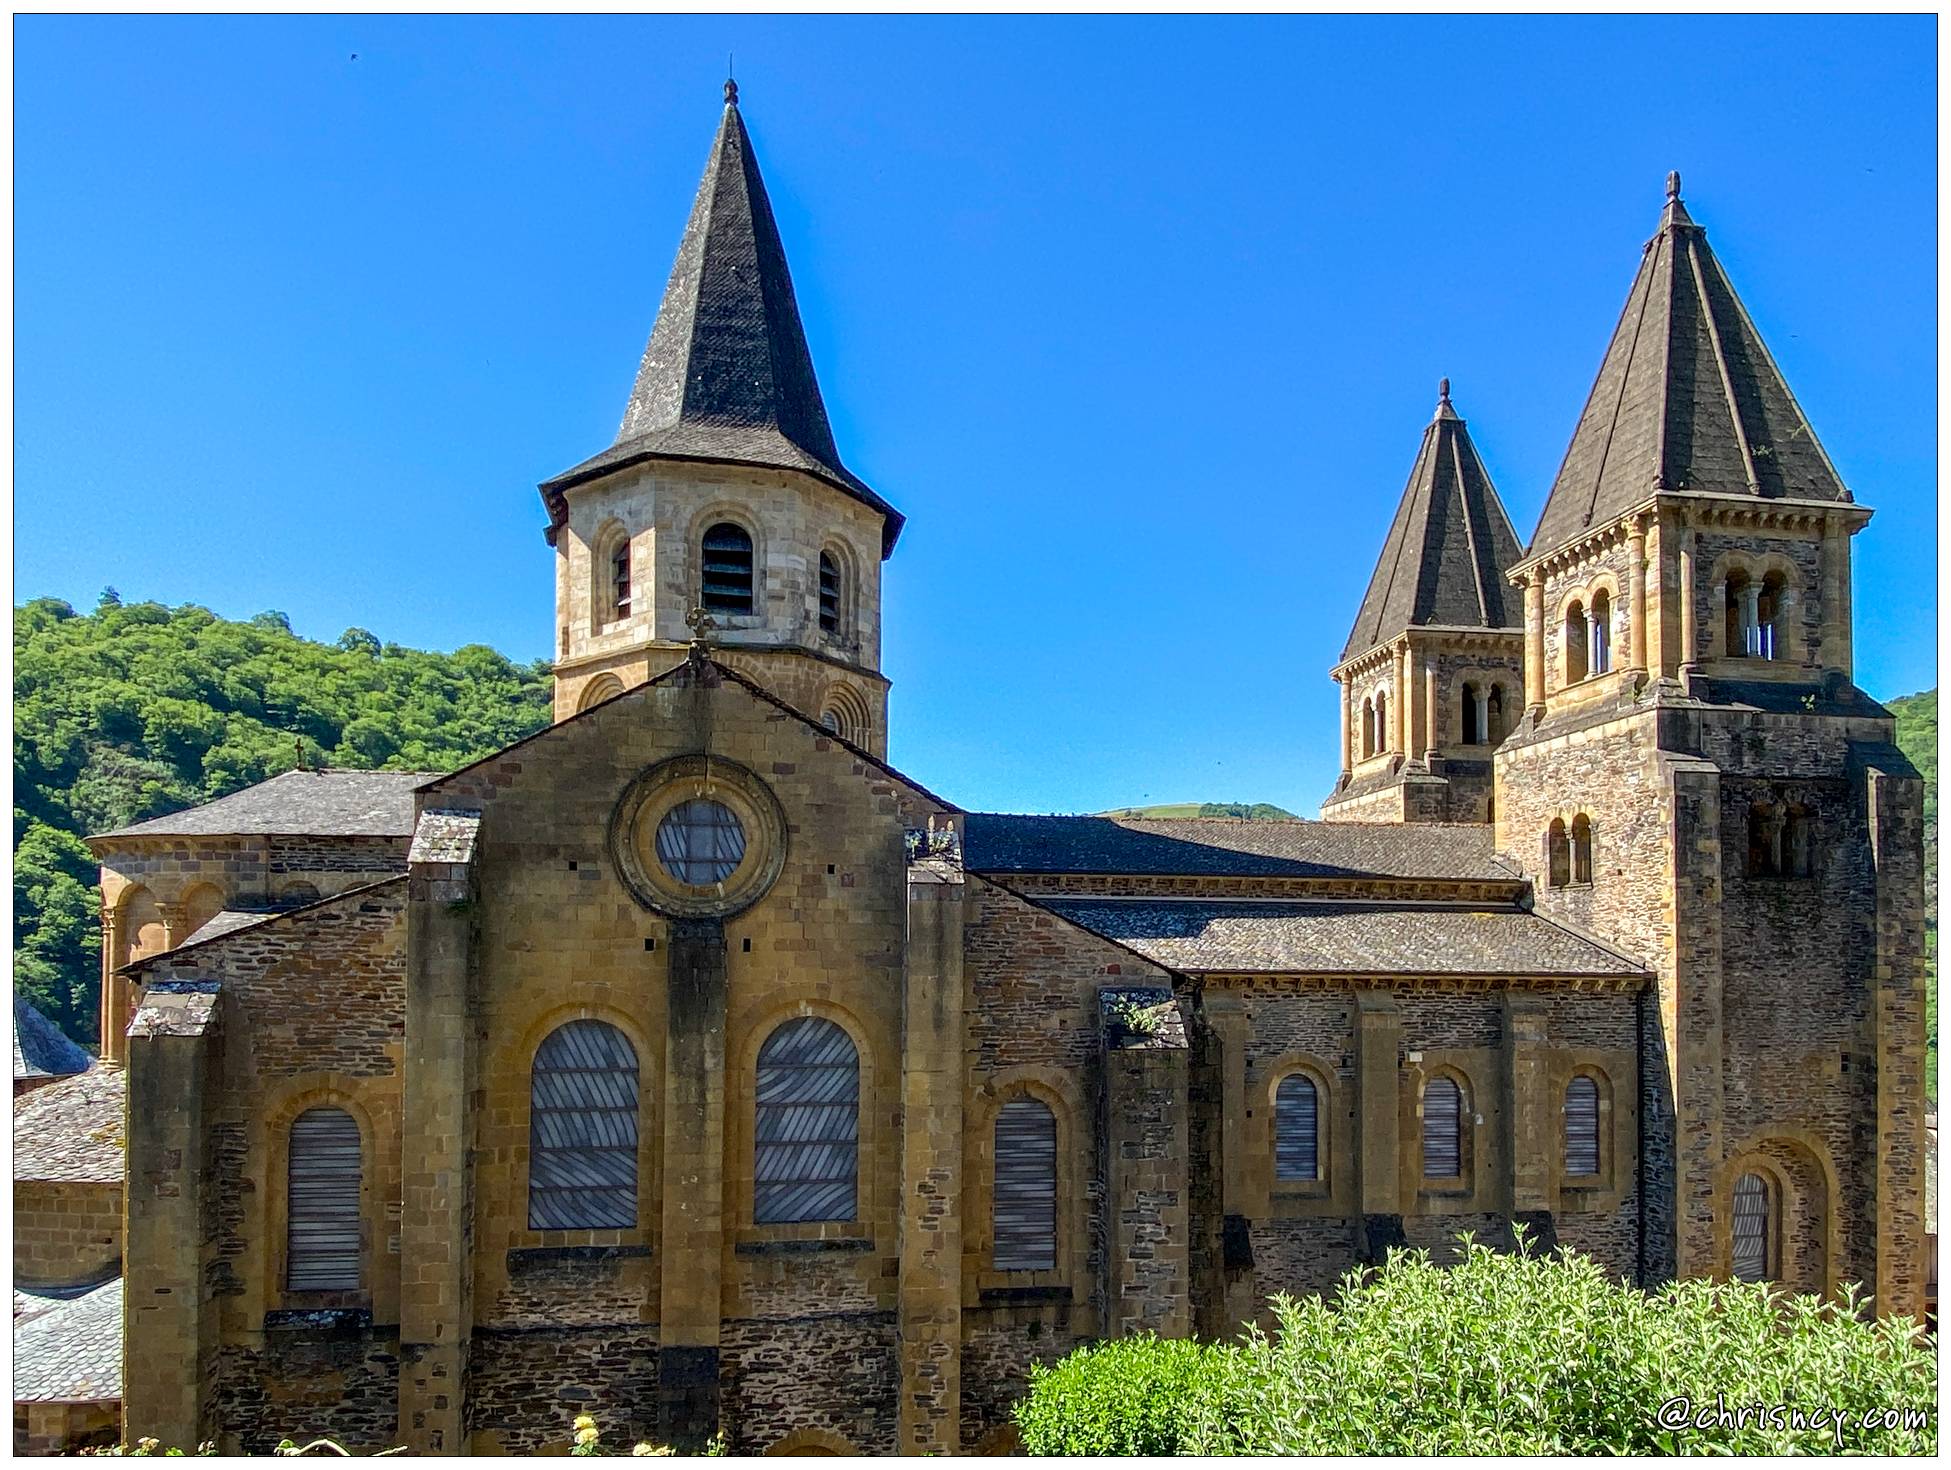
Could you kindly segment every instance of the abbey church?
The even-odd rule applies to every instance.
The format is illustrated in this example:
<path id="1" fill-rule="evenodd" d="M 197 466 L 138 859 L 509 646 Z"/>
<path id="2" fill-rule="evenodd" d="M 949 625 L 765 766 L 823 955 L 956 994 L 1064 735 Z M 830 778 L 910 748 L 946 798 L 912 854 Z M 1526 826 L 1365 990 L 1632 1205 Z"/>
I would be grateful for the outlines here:
<path id="1" fill-rule="evenodd" d="M 585 1410 L 617 1441 L 725 1442 L 734 1453 L 998 1453 L 1031 1364 L 1135 1331 L 1221 1337 L 1403 1244 L 1448 1253 L 1459 1232 L 1582 1252 L 1633 1283 L 1738 1276 L 1826 1294 L 1863 1282 L 1880 1312 L 1921 1314 L 1926 1286 L 1922 781 L 1893 744 L 1893 718 L 1852 682 L 1851 540 L 1870 520 L 1822 449 L 1673 178 L 1537 527 L 1520 538 L 1445 383 L 1418 445 L 1404 426 L 1408 481 L 1338 664 L 1341 772 L 1317 822 L 1165 821 L 972 813 L 891 767 L 879 608 L 904 519 L 834 442 L 752 143 L 733 86 L 615 442 L 539 487 L 556 574 L 554 723 L 453 773 L 294 771 L 203 806 L 95 837 L 104 915 L 103 1068 L 126 1088 L 123 1411 L 126 1433 L 261 1453 L 286 1436 L 445 1454 L 559 1448 Z"/>

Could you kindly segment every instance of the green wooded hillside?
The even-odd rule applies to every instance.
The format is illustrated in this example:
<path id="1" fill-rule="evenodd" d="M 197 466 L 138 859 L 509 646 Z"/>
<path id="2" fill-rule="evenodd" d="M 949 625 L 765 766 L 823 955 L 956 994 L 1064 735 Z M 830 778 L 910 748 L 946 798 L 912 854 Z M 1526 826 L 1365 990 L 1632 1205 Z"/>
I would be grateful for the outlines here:
<path id="1" fill-rule="evenodd" d="M 246 622 L 223 620 L 201 606 L 123 605 L 111 589 L 89 615 L 51 598 L 35 600 L 15 609 L 15 986 L 78 1041 L 94 1046 L 100 950 L 95 864 L 79 837 L 205 801 L 293 768 L 301 758 L 307 766 L 449 770 L 527 735 L 548 722 L 551 680 L 546 663 L 519 666 L 488 647 L 470 644 L 449 655 L 404 648 L 352 627 L 333 645 L 299 638 L 281 613 L 265 612 Z"/>

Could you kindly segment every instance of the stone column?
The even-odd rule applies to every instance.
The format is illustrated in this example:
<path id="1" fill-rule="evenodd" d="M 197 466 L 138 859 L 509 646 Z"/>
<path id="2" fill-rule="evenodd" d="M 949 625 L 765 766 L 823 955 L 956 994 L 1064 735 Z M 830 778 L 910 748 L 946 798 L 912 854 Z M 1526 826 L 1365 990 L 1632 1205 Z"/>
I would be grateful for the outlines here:
<path id="1" fill-rule="evenodd" d="M 721 920 L 674 920 L 670 927 L 665 1071 L 660 1342 L 658 1356 L 658 1431 L 661 1442 L 691 1447 L 708 1439 L 718 1430 L 720 1399 L 720 1342 L 724 1224 L 724 1122 L 727 971 L 725 932 Z"/>
<path id="2" fill-rule="evenodd" d="M 1422 654 L 1412 646 L 1404 649 L 1400 656 L 1403 660 L 1405 705 L 1403 719 L 1405 733 L 1403 747 L 1405 755 L 1417 758 L 1426 757 L 1427 749 L 1423 742 L 1423 735 L 1427 722 L 1427 716 L 1423 701 L 1426 682 L 1422 676 Z"/>
<path id="3" fill-rule="evenodd" d="M 127 981 L 118 974 L 121 941 L 121 915 L 116 909 L 104 905 L 101 914 L 100 1057 L 108 1065 L 120 1065 L 126 1061 Z"/>
<path id="4" fill-rule="evenodd" d="M 1475 726 L 1476 743 L 1485 747 L 1490 743 L 1489 732 L 1489 686 L 1487 682 L 1477 688 L 1472 716 Z"/>
<path id="5" fill-rule="evenodd" d="M 898 1453 L 913 1455 L 960 1452 L 960 1370 L 963 1194 L 963 967 L 964 885 L 961 874 L 943 865 L 923 865 L 909 869 L 902 1059 L 902 1190 L 899 1245 L 898 1310 L 901 1374 L 898 1416 Z"/>
<path id="6" fill-rule="evenodd" d="M 1760 585 L 1751 579 L 1742 590 L 1743 653 L 1752 656 L 1758 656 L 1762 651 L 1761 621 L 1759 614 Z"/>
<path id="7" fill-rule="evenodd" d="M 1542 716 L 1545 699 L 1546 679 L 1542 572 L 1534 571 L 1525 584 L 1526 655 L 1525 662 L 1525 685 L 1527 710 L 1534 718 Z"/>
<path id="8" fill-rule="evenodd" d="M 1352 769 L 1353 726 L 1352 721 L 1352 693 L 1350 683 L 1345 679 L 1338 680 L 1341 715 L 1340 744 L 1340 770 L 1345 781 Z"/>
<path id="9" fill-rule="evenodd" d="M 1408 651 L 1406 645 L 1397 647 L 1394 653 L 1394 675 L 1391 695 L 1389 749 L 1400 752 L 1405 749 L 1408 682 L 1407 671 Z"/>
<path id="10" fill-rule="evenodd" d="M 1643 526 L 1635 522 L 1629 541 L 1630 569 L 1629 573 L 1630 603 L 1627 614 L 1629 621 L 1629 668 L 1638 671 L 1647 670 L 1647 625 L 1650 611 L 1647 584 L 1646 534 Z"/>
<path id="11" fill-rule="evenodd" d="M 1440 749 L 1439 726 L 1440 716 L 1438 672 L 1435 657 L 1426 655 L 1424 663 L 1424 707 L 1426 719 L 1424 739 L 1424 754 L 1426 758 Z"/>
<path id="12" fill-rule="evenodd" d="M 1678 586 L 1676 590 L 1680 603 L 1680 625 L 1677 670 L 1683 674 L 1691 674 L 1697 665 L 1699 656 L 1695 588 L 1695 565 L 1696 553 L 1695 536 L 1690 528 L 1681 532 L 1678 562 Z"/>
<path id="13" fill-rule="evenodd" d="M 1853 585 L 1849 533 L 1845 527 L 1838 531 L 1839 548 L 1838 553 L 1839 608 L 1837 617 L 1839 632 L 1839 651 L 1834 663 L 1848 679 L 1853 679 Z"/>
<path id="14" fill-rule="evenodd" d="M 134 1040 L 128 1051 L 123 1419 L 127 1438 L 151 1437 L 188 1452 L 204 1438 L 203 1389 L 214 1369 L 218 1309 L 206 1290 L 203 1243 L 210 1233 L 206 1148 L 221 1060 L 218 997 L 214 983 L 206 990 L 156 995 L 133 1022 Z"/>
<path id="15" fill-rule="evenodd" d="M 403 1063 L 400 1366 L 400 1438 L 413 1454 L 461 1454 L 467 1450 L 464 1401 L 473 1314 L 471 1182 L 476 1110 L 470 1103 L 478 1084 L 475 1001 L 472 990 L 473 919 L 477 897 L 470 867 L 462 863 L 413 862 L 409 867 L 408 964 Z"/>
<path id="16" fill-rule="evenodd" d="M 158 903 L 158 909 L 164 933 L 161 953 L 174 948 L 189 938 L 186 929 L 187 910 L 181 903 Z"/>
<path id="17" fill-rule="evenodd" d="M 1228 1339 L 1257 1315 L 1260 1299 L 1252 1266 L 1237 1257 L 1238 1244 L 1246 1241 L 1250 1252 L 1249 1218 L 1265 1212 L 1247 1198 L 1246 1087 L 1246 1059 L 1250 1030 L 1241 995 L 1208 989 L 1203 1000 L 1207 1022 L 1219 1040 L 1219 1106 L 1221 1120 L 1220 1197 L 1223 1236 L 1233 1242 L 1234 1255 L 1223 1262 L 1223 1296 L 1219 1314 L 1222 1318 L 1213 1335 Z M 1211 1099 L 1194 1099 L 1198 1106 L 1211 1106 Z"/>

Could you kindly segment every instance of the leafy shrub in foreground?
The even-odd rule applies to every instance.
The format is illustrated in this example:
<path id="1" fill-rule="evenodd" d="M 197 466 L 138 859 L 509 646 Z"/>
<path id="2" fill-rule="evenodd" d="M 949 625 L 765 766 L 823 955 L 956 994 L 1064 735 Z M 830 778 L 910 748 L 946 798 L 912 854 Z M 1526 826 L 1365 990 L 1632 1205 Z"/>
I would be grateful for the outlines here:
<path id="1" fill-rule="evenodd" d="M 1935 1351 L 1905 1323 L 1870 1323 L 1811 1297 L 1787 1296 L 1758 1285 L 1682 1281 L 1651 1295 L 1612 1280 L 1590 1259 L 1503 1255 L 1469 1242 L 1458 1265 L 1438 1269 L 1424 1252 L 1397 1252 L 1369 1279 L 1345 1277 L 1335 1301 L 1274 1299 L 1277 1330 L 1218 1347 L 1137 1339 L 1080 1352 L 1032 1376 L 1031 1392 L 1015 1413 L 1030 1454 L 1475 1454 L 1935 1452 Z"/>

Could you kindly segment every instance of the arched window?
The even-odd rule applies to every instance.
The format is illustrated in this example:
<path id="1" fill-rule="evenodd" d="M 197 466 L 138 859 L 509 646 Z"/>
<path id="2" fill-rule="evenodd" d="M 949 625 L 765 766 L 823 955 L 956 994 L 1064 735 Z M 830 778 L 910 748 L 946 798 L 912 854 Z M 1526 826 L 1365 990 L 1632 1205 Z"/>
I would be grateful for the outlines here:
<path id="1" fill-rule="evenodd" d="M 751 615 L 754 610 L 754 558 L 752 537 L 741 526 L 722 521 L 706 531 L 702 542 L 703 565 L 702 604 L 708 612 L 732 615 Z"/>
<path id="2" fill-rule="evenodd" d="M 1319 1179 L 1318 1094 L 1314 1082 L 1304 1075 L 1292 1074 L 1281 1081 L 1276 1093 L 1275 1112 L 1276 1179 L 1310 1181 Z"/>
<path id="3" fill-rule="evenodd" d="M 286 1284 L 289 1291 L 355 1291 L 361 1287 L 361 1140 L 358 1125 L 350 1114 L 337 1107 L 315 1107 L 301 1114 L 290 1126 L 288 1156 L 287 1255 Z"/>
<path id="4" fill-rule="evenodd" d="M 612 553 L 610 573 L 612 593 L 612 610 L 617 619 L 628 618 L 631 610 L 631 575 L 629 542 L 625 541 L 619 544 Z"/>
<path id="5" fill-rule="evenodd" d="M 823 551 L 819 559 L 819 625 L 823 632 L 837 633 L 840 627 L 841 607 L 841 575 L 838 563 L 831 553 Z"/>
<path id="6" fill-rule="evenodd" d="M 531 1229 L 630 1229 L 637 1223 L 639 1073 L 637 1054 L 620 1030 L 600 1020 L 580 1019 L 567 1022 L 549 1034 L 537 1051 L 532 1065 L 529 1223 Z"/>
<path id="7" fill-rule="evenodd" d="M 1563 627 L 1564 648 L 1563 652 L 1564 682 L 1569 685 L 1578 683 L 1588 677 L 1587 623 L 1583 604 L 1575 599 L 1566 609 Z"/>
<path id="8" fill-rule="evenodd" d="M 1428 1179 L 1450 1180 L 1460 1178 L 1462 1161 L 1462 1094 L 1456 1082 L 1448 1077 L 1435 1077 L 1425 1085 L 1423 1093 L 1422 1141 L 1423 1151 L 1423 1176 Z"/>
<path id="9" fill-rule="evenodd" d="M 1800 878 L 1814 876 L 1814 843 L 1812 815 L 1806 807 L 1791 803 L 1784 812 L 1781 845 L 1784 874 Z"/>
<path id="10" fill-rule="evenodd" d="M 1462 687 L 1461 704 L 1462 726 L 1462 744 L 1472 746 L 1480 743 L 1478 726 L 1479 722 L 1478 687 L 1475 683 L 1465 682 Z"/>
<path id="11" fill-rule="evenodd" d="M 1747 874 L 1752 877 L 1781 875 L 1784 870 L 1782 860 L 1783 825 L 1780 812 L 1772 803 L 1757 800 L 1751 803 L 1749 809 Z"/>
<path id="12" fill-rule="evenodd" d="M 1599 1091 L 1596 1081 L 1587 1075 L 1574 1076 L 1567 1086 L 1564 1099 L 1565 1174 L 1572 1177 L 1594 1177 L 1600 1172 Z"/>
<path id="13" fill-rule="evenodd" d="M 1571 857 L 1571 882 L 1575 884 L 1590 884 L 1593 880 L 1592 828 L 1588 814 L 1580 813 L 1573 818 L 1570 837 Z"/>
<path id="14" fill-rule="evenodd" d="M 1554 818 L 1548 829 L 1546 842 L 1547 852 L 1547 884 L 1552 887 L 1563 887 L 1571 881 L 1571 865 L 1570 846 L 1566 826 L 1562 818 Z"/>
<path id="15" fill-rule="evenodd" d="M 1375 697 L 1376 723 L 1376 753 L 1387 752 L 1392 746 L 1392 731 L 1390 727 L 1388 713 L 1388 694 L 1379 692 Z"/>
<path id="16" fill-rule="evenodd" d="M 1372 699 L 1365 698 L 1362 707 L 1362 725 L 1361 750 L 1364 758 L 1373 756 L 1376 752 L 1376 718 Z"/>
<path id="17" fill-rule="evenodd" d="M 1611 599 L 1608 591 L 1601 589 L 1594 594 L 1589 617 L 1589 656 L 1590 672 L 1595 675 L 1610 671 L 1611 612 Z"/>
<path id="18" fill-rule="evenodd" d="M 1775 1197 L 1769 1182 L 1761 1174 L 1745 1173 L 1737 1179 L 1733 1192 L 1733 1213 L 1731 1225 L 1731 1274 L 1736 1280 L 1754 1282 L 1774 1279 L 1777 1271 L 1775 1244 Z"/>
<path id="19" fill-rule="evenodd" d="M 1725 646 L 1727 657 L 1751 656 L 1754 651 L 1753 623 L 1757 611 L 1758 593 L 1745 570 L 1737 568 L 1729 572 L 1725 585 Z"/>
<path id="20" fill-rule="evenodd" d="M 770 1034 L 757 1056 L 754 1180 L 754 1221 L 760 1224 L 852 1220 L 856 1217 L 859 1077 L 858 1056 L 850 1036 L 835 1023 L 816 1017 L 799 1017 L 784 1022 Z"/>
<path id="21" fill-rule="evenodd" d="M 995 1120 L 993 1214 L 994 1270 L 1052 1270 L 1056 1264 L 1056 1175 L 1057 1147 L 1056 1120 L 1050 1108 L 1038 1099 L 1019 1097 L 1004 1102 Z"/>
<path id="22" fill-rule="evenodd" d="M 1501 684 L 1492 684 L 1486 699 L 1487 744 L 1498 745 L 1506 734 L 1505 719 L 1504 692 Z"/>

